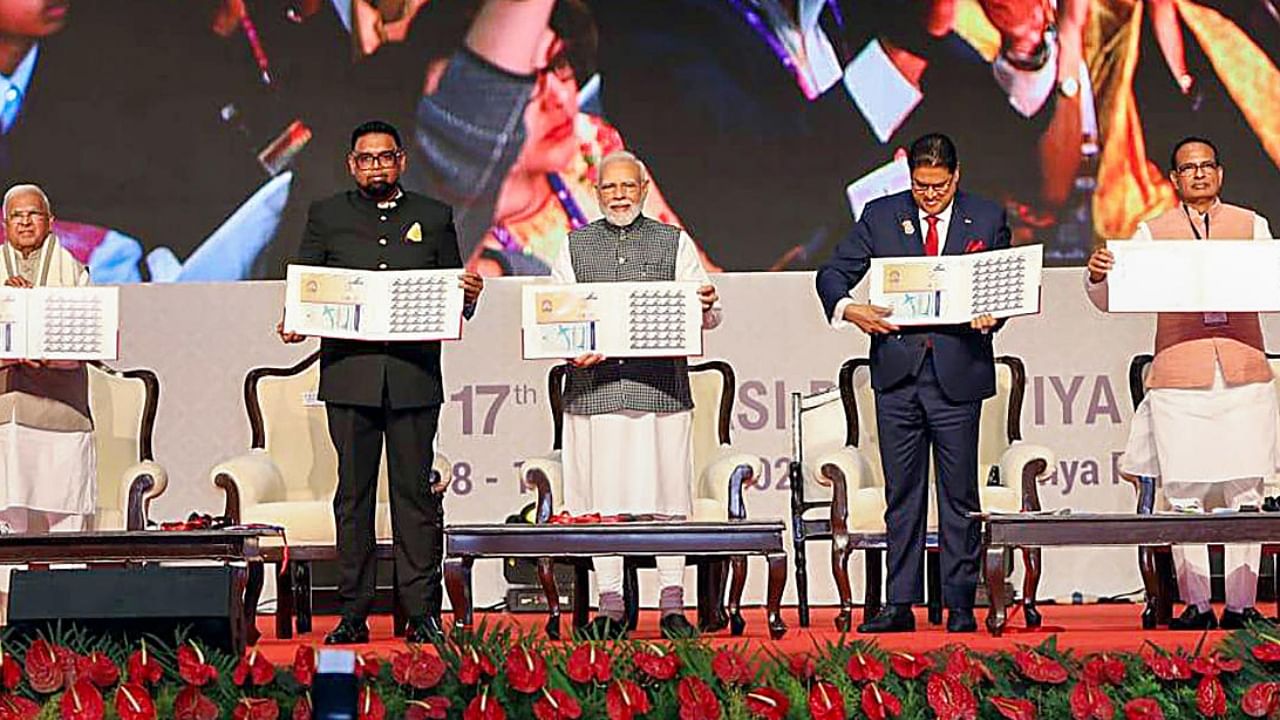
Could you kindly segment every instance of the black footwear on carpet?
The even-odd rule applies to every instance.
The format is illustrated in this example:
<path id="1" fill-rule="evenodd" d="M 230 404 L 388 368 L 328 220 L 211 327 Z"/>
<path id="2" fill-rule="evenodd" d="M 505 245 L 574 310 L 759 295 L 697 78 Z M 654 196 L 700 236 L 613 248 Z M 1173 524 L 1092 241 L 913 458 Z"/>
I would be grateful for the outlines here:
<path id="1" fill-rule="evenodd" d="M 628 632 L 626 623 L 600 614 L 586 625 L 576 630 L 575 635 L 580 640 L 612 641 L 625 639 Z"/>
<path id="2" fill-rule="evenodd" d="M 1194 605 L 1188 605 L 1180 616 L 1172 620 L 1169 625 L 1169 629 L 1182 631 L 1199 630 L 1212 630 L 1218 627 L 1217 619 L 1212 609 L 1202 612 Z"/>
<path id="3" fill-rule="evenodd" d="M 357 621 L 343 618 L 336 627 L 325 636 L 324 645 L 342 645 L 367 643 L 369 639 L 369 630 L 364 621 Z"/>
<path id="4" fill-rule="evenodd" d="M 444 634 L 440 620 L 430 614 L 418 617 L 410 618 L 406 627 L 406 642 L 413 644 L 429 644 L 443 640 Z"/>
<path id="5" fill-rule="evenodd" d="M 906 605 L 885 605 L 875 617 L 860 624 L 856 630 L 860 633 L 884 633 L 911 632 L 915 630 L 915 618 L 911 607 Z"/>
<path id="6" fill-rule="evenodd" d="M 972 608 L 953 608 L 949 610 L 946 628 L 948 633 L 971 633 L 977 631 L 977 622 Z"/>
<path id="7" fill-rule="evenodd" d="M 1237 630 L 1242 629 L 1249 625 L 1271 626 L 1273 623 L 1255 608 L 1250 607 L 1238 612 L 1224 610 L 1219 625 L 1223 630 Z"/>
<path id="8" fill-rule="evenodd" d="M 664 616 L 660 622 L 660 630 L 664 638 L 671 640 L 696 638 L 699 634 L 698 630 L 680 613 L 673 613 Z"/>

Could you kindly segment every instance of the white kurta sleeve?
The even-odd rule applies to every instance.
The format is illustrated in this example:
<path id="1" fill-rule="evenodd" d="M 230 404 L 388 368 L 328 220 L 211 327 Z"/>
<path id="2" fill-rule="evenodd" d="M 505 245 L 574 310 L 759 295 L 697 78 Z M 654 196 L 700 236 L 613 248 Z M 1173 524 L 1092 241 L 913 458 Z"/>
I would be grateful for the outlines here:
<path id="1" fill-rule="evenodd" d="M 573 267 L 568 236 L 566 235 L 565 239 L 562 241 L 554 262 L 551 269 L 551 276 L 555 284 L 572 284 L 577 282 L 575 273 Z"/>
<path id="2" fill-rule="evenodd" d="M 675 281 L 686 282 L 696 282 L 700 285 L 710 285 L 711 281 L 702 263 L 695 245 L 688 233 L 682 230 L 680 235 L 676 261 Z M 703 329 L 712 329 L 718 326 L 722 320 L 722 307 L 718 298 L 711 308 L 703 310 Z"/>
<path id="3" fill-rule="evenodd" d="M 1274 239 L 1270 229 L 1268 220 L 1264 216 L 1255 213 L 1254 221 L 1253 240 L 1267 240 Z"/>

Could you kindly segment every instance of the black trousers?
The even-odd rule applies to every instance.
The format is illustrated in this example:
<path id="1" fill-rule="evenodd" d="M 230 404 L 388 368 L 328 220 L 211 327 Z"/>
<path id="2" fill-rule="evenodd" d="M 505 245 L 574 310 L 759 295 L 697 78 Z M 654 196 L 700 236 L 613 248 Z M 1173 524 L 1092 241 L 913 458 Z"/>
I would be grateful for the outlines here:
<path id="1" fill-rule="evenodd" d="M 932 353 L 928 353 L 916 378 L 876 394 L 876 415 L 886 487 L 888 602 L 894 604 L 918 604 L 924 601 L 923 580 L 928 500 L 930 448 L 937 472 L 936 478 L 943 603 L 950 608 L 972 608 L 977 585 L 980 549 L 980 524 L 968 515 L 981 509 L 977 475 L 977 460 L 981 401 L 954 402 L 946 397 L 937 381 Z"/>
<path id="2" fill-rule="evenodd" d="M 329 403 L 327 409 L 329 432 L 338 454 L 338 484 L 333 503 L 335 517 L 340 574 L 339 597 L 344 618 L 360 621 L 369 615 L 376 592 L 375 519 L 377 484 L 384 435 L 386 440 L 395 570 L 401 604 L 408 616 L 440 615 L 443 530 L 442 497 L 430 491 L 434 441 L 441 406 L 398 409 L 345 405 Z"/>

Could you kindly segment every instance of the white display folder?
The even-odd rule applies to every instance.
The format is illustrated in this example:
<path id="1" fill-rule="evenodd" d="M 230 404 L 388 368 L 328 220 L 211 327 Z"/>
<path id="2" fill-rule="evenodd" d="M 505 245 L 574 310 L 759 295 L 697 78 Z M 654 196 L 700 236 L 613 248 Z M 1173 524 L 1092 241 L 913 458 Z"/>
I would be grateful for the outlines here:
<path id="1" fill-rule="evenodd" d="M 372 341 L 424 341 L 453 340 L 461 337 L 464 294 L 459 284 L 460 269 L 389 271 L 372 271 L 298 265 L 289 265 L 286 278 L 285 329 L 302 335 Z"/>
<path id="2" fill-rule="evenodd" d="M 114 360 L 119 356 L 119 289 L 115 287 L 53 287 L 13 288 L 0 288 L 0 358 L 43 360 Z"/>
<path id="3" fill-rule="evenodd" d="M 609 357 L 672 357 L 702 355 L 702 305 L 697 293 L 699 283 L 677 282 L 620 282 L 553 285 L 533 283 L 522 288 L 522 329 L 523 351 L 525 359 L 571 358 L 586 353 L 599 353 Z"/>
<path id="4" fill-rule="evenodd" d="M 1108 278 L 1108 310 L 1114 312 L 1249 312 L 1280 311 L 1280 242 L 1245 240 L 1174 240 L 1142 241 L 1108 241 L 1107 248 L 1115 255 L 1115 264 Z"/>
<path id="5" fill-rule="evenodd" d="M 1014 248 L 956 255 L 872 258 L 870 269 L 869 302 L 893 310 L 887 321 L 902 326 L 967 324 L 976 316 L 987 314 L 1000 318 L 1039 313 L 1043 246 L 1029 245 Z"/>

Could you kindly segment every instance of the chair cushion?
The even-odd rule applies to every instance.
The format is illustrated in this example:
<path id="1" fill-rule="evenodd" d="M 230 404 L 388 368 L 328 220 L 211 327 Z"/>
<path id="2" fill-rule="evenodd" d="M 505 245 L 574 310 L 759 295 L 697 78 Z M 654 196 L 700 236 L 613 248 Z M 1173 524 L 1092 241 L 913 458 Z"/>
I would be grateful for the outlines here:
<path id="1" fill-rule="evenodd" d="M 332 505 L 330 501 L 311 500 L 264 503 L 243 508 L 243 522 L 276 525 L 285 527 L 286 541 L 291 544 L 335 544 L 336 534 Z M 391 535 L 389 503 L 377 503 L 375 510 L 375 534 L 378 541 L 390 541 Z"/>

